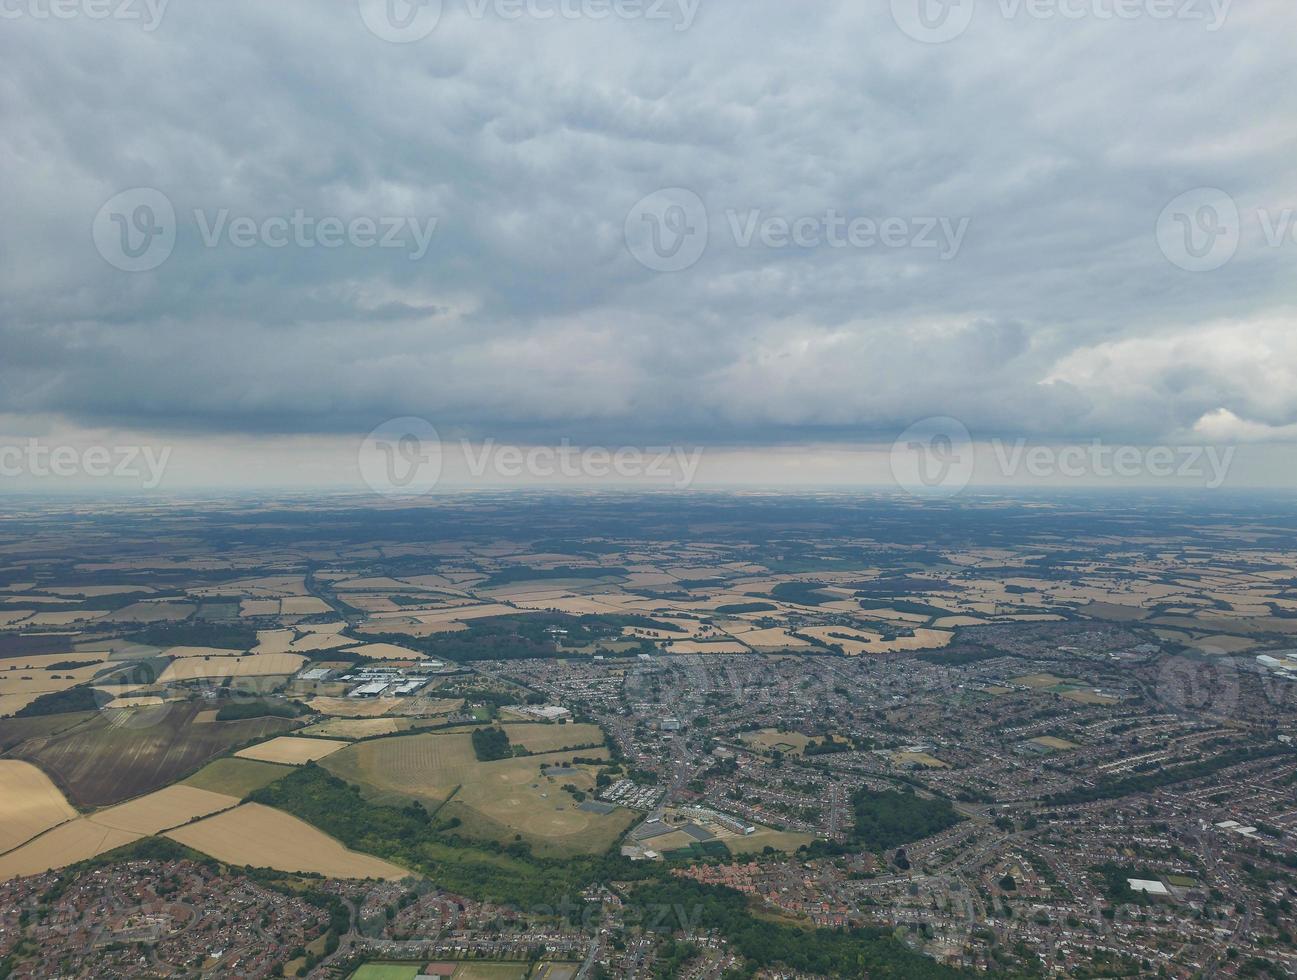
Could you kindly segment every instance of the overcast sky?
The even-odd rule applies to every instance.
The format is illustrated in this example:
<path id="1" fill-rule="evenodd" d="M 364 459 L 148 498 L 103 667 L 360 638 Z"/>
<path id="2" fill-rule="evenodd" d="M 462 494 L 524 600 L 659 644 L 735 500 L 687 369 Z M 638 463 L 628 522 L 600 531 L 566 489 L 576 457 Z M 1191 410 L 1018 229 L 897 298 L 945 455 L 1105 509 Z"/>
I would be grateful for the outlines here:
<path id="1" fill-rule="evenodd" d="M 403 0 L 324 3 L 301 0 L 2 0 L 0 14 L 0 431 L 8 438 L 108 431 L 224 448 L 345 445 L 391 417 L 420 416 L 452 439 L 726 447 L 746 452 L 890 440 L 918 419 L 950 415 L 980 439 L 1293 442 L 1297 429 L 1297 335 L 1292 314 L 1297 265 L 1297 6 L 1281 0 L 735 0 L 448 0 L 410 11 Z"/>

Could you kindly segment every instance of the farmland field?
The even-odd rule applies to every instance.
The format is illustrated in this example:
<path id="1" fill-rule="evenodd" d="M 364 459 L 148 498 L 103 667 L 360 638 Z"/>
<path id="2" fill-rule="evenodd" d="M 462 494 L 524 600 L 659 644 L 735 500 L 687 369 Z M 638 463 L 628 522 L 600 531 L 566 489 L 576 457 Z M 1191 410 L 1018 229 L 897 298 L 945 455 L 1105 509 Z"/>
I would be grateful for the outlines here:
<path id="1" fill-rule="evenodd" d="M 291 767 L 239 758 L 222 758 L 210 763 L 198 772 L 184 780 L 184 784 L 242 799 L 250 793 L 289 774 Z"/>
<path id="2" fill-rule="evenodd" d="M 521 833 L 540 854 L 556 856 L 604 851 L 628 827 L 633 815 L 620 809 L 608 815 L 579 810 L 575 798 L 562 788 L 567 784 L 592 796 L 595 768 L 583 765 L 568 775 L 544 776 L 541 768 L 570 762 L 574 755 L 590 758 L 607 758 L 603 747 L 482 762 L 478 761 L 468 734 L 422 734 L 377 739 L 353 744 L 325 759 L 321 764 L 340 778 L 361 787 L 374 802 L 396 804 L 413 799 L 432 807 L 445 805 L 440 815 L 462 820 L 461 832 L 481 838 L 508 842 Z"/>
<path id="3" fill-rule="evenodd" d="M 308 702 L 309 707 L 322 714 L 333 716 L 371 718 L 381 715 L 400 704 L 400 698 L 375 698 L 315 697 Z"/>
<path id="4" fill-rule="evenodd" d="M 314 738 L 303 738 L 288 736 L 280 736 L 269 741 L 252 746 L 236 753 L 236 758 L 290 765 L 300 765 L 321 759 L 347 746 L 349 742 Z"/>
<path id="5" fill-rule="evenodd" d="M 388 735 L 408 729 L 412 723 L 408 718 L 332 718 L 303 729 L 301 734 L 347 739 L 358 739 L 382 735 Z"/>
<path id="6" fill-rule="evenodd" d="M 322 765 L 340 777 L 377 793 L 379 798 L 413 798 L 435 806 L 443 802 L 456 787 L 472 777 L 474 769 L 479 765 L 468 734 L 437 735 L 422 734 L 380 739 L 354 744 L 330 756 Z"/>
<path id="7" fill-rule="evenodd" d="M 505 724 L 511 743 L 521 746 L 534 753 L 548 752 L 589 745 L 602 746 L 605 742 L 604 732 L 595 724 L 575 724 L 559 725 L 539 723 Z"/>
<path id="8" fill-rule="evenodd" d="M 186 786 L 173 786 L 118 806 L 60 824 L 0 857 L 0 880 L 66 866 L 191 820 L 236 805 L 237 799 Z"/>
<path id="9" fill-rule="evenodd" d="M 244 677 L 290 675 L 296 673 L 306 661 L 305 657 L 297 654 L 282 653 L 241 656 L 182 657 L 173 661 L 158 679 L 163 683 L 199 679 L 222 679 L 228 677 Z"/>
<path id="10" fill-rule="evenodd" d="M 149 835 L 237 805 L 238 798 L 179 783 L 84 818 L 100 826 L 141 835 Z"/>
<path id="11" fill-rule="evenodd" d="M 101 826 L 83 818 L 58 826 L 20 847 L 0 856 L 0 882 L 15 877 L 40 873 L 55 868 L 64 867 L 139 839 L 141 835 Z"/>
<path id="12" fill-rule="evenodd" d="M 14 760 L 0 760 L 0 852 L 8 851 L 46 830 L 76 817 L 77 813 L 47 776 L 30 763 Z"/>
<path id="13" fill-rule="evenodd" d="M 23 718 L 8 718 L 0 719 L 0 752 L 5 752 L 31 738 L 47 736 L 70 729 L 83 722 L 97 715 L 94 711 L 78 712 L 46 715 Z"/>
<path id="14" fill-rule="evenodd" d="M 166 836 L 226 863 L 256 867 L 269 867 L 288 872 L 311 872 L 338 878 L 374 878 L 396 880 L 412 875 L 409 871 L 375 857 L 350 851 L 337 841 L 306 823 L 278 810 L 253 803 L 247 803 L 213 817 L 169 831 Z"/>
<path id="15" fill-rule="evenodd" d="M 110 805 L 171 784 L 232 747 L 291 728 L 292 722 L 281 718 L 263 718 L 193 725 L 201 704 L 172 704 L 163 708 L 128 710 L 105 709 L 75 728 L 49 737 L 31 739 L 14 750 L 13 754 L 34 762 L 51 775 L 75 804 L 86 806 Z"/>

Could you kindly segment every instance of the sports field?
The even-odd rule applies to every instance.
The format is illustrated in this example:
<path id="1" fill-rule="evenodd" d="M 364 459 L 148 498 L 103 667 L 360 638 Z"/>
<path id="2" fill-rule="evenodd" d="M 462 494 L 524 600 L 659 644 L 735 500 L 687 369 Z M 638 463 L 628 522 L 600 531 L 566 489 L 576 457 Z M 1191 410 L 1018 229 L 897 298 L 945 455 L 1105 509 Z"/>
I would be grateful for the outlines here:
<path id="1" fill-rule="evenodd" d="M 336 840 L 301 820 L 275 809 L 254 803 L 247 803 L 210 818 L 169 831 L 165 836 L 226 863 L 243 866 L 268 867 L 287 872 L 311 872 L 337 878 L 397 880 L 411 876 L 411 872 L 378 858 L 349 850 Z"/>

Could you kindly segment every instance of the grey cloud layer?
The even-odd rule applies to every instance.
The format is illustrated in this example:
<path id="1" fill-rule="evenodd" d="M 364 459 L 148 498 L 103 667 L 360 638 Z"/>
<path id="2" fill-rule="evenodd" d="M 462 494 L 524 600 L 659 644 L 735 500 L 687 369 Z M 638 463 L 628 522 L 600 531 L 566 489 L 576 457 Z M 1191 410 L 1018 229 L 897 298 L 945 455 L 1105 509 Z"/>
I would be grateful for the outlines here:
<path id="1" fill-rule="evenodd" d="M 1006 19 L 987 1 L 966 35 L 943 46 L 918 43 L 899 31 L 885 3 L 704 0 L 689 31 L 651 20 L 475 19 L 452 0 L 431 37 L 402 46 L 367 32 L 354 4 L 173 1 L 156 30 L 111 20 L 12 18 L 0 21 L 0 161 L 6 174 L 0 262 L 0 412 L 62 413 L 75 420 L 233 432 L 363 431 L 387 416 L 420 415 L 464 434 L 752 442 L 866 437 L 929 415 L 956 415 L 979 433 L 1155 438 L 1187 430 L 1222 408 L 1245 424 L 1280 429 L 1297 421 L 1297 348 L 1290 341 L 1296 242 L 1272 249 L 1246 224 L 1238 256 L 1222 270 L 1194 275 L 1173 266 L 1158 249 L 1153 227 L 1166 203 L 1195 186 L 1226 188 L 1246 214 L 1297 206 L 1294 172 L 1293 6 L 1285 0 L 1239 1 L 1218 32 L 1196 22 Z M 380 248 L 205 247 L 194 211 L 236 215 L 437 218 L 436 234 L 422 259 Z M 954 258 L 917 248 L 738 247 L 729 212 L 786 218 L 821 216 L 969 219 Z M 90 222 L 114 193 L 142 185 L 164 191 L 180 216 L 175 252 L 154 272 L 122 273 L 95 253 Z M 635 261 L 622 238 L 627 213 L 660 187 L 688 187 L 707 204 L 710 246 L 692 269 L 657 274 Z"/>

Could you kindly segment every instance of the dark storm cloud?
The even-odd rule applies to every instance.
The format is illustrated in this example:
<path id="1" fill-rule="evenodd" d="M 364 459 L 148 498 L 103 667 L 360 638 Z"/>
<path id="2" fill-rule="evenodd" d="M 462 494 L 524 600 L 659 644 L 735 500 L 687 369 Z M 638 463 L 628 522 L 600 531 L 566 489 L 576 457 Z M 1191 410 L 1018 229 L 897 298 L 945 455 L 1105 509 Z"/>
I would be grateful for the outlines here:
<path id="1" fill-rule="evenodd" d="M 6 174 L 0 272 L 0 412 L 62 414 L 75 421 L 224 432 L 362 432 L 386 416 L 424 415 L 446 431 L 521 437 L 777 442 L 885 434 L 927 415 L 956 415 L 980 433 L 1160 438 L 1223 409 L 1254 427 L 1297 422 L 1297 348 L 1290 339 L 1294 241 L 1267 243 L 1284 208 L 1297 207 L 1293 173 L 1292 6 L 1281 0 L 1238 3 L 1217 31 L 1196 20 L 1036 19 L 987 1 L 963 37 L 935 46 L 905 36 L 883 3 L 705 0 L 688 31 L 649 19 L 473 18 L 466 0 L 447 0 L 439 26 L 420 42 L 393 45 L 368 32 L 355 4 L 172 2 L 151 32 L 134 21 L 36 17 L 40 0 L 22 0 L 0 24 L 0 152 Z M 1238 255 L 1215 271 L 1186 272 L 1158 249 L 1157 218 L 1176 196 L 1202 186 L 1226 189 L 1241 210 Z M 97 253 L 90 229 L 105 201 L 138 186 L 162 191 L 177 213 L 174 251 L 152 271 L 122 272 Z M 699 196 L 710 228 L 706 251 L 689 268 L 662 273 L 639 263 L 625 243 L 627 217 L 647 194 L 677 186 Z M 297 213 L 314 227 L 281 247 L 237 247 L 231 221 L 292 220 Z M 315 224 L 367 218 L 398 247 L 322 246 Z M 896 246 L 845 242 L 848 222 L 898 220 Z M 803 243 L 786 244 L 779 228 L 805 218 Z"/>

